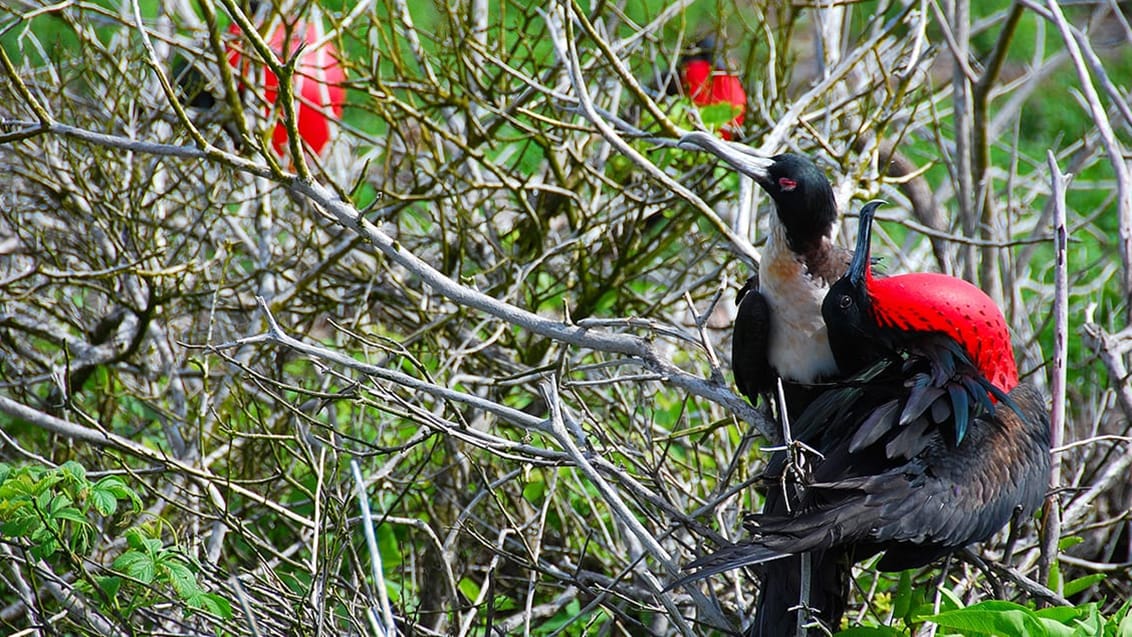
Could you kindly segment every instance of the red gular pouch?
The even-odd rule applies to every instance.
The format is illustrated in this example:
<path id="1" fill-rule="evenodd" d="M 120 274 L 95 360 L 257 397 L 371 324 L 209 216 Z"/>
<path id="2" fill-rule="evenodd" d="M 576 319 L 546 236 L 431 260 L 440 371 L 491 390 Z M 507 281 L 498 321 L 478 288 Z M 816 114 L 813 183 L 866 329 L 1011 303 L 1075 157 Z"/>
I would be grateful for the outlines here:
<path id="1" fill-rule="evenodd" d="M 295 65 L 292 88 L 296 99 L 296 116 L 299 135 L 306 148 L 316 155 L 321 155 L 331 139 L 332 120 L 341 120 L 345 98 L 345 76 L 336 47 L 329 40 L 325 40 L 325 31 L 319 21 L 309 22 L 299 20 L 288 29 L 283 23 L 273 30 L 268 44 L 280 59 L 285 61 L 305 45 Z M 274 112 L 277 120 L 272 133 L 272 148 L 281 157 L 286 154 L 289 142 L 281 108 L 276 106 L 279 90 L 279 78 L 263 65 L 250 58 L 245 59 L 235 45 L 228 45 L 227 50 L 229 63 L 240 72 L 244 81 L 261 92 L 266 103 L 264 112 L 270 116 Z M 228 32 L 238 36 L 242 33 L 238 25 L 232 23 Z"/>
<path id="2" fill-rule="evenodd" d="M 685 92 L 696 106 L 701 107 L 723 104 L 730 105 L 735 113 L 734 117 L 720 128 L 719 135 L 726 140 L 731 140 L 734 134 L 738 132 L 744 120 L 747 98 L 746 93 L 738 77 L 725 71 L 713 69 L 711 62 L 700 58 L 692 58 L 684 62 L 682 70 L 682 81 Z"/>

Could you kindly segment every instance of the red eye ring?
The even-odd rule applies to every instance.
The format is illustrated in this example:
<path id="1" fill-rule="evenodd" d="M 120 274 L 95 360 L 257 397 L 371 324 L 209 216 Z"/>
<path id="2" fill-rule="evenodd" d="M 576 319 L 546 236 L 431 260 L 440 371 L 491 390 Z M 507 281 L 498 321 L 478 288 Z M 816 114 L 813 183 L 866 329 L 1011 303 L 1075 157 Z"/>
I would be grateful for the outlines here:
<path id="1" fill-rule="evenodd" d="M 781 190 L 789 192 L 794 190 L 797 186 L 797 182 L 795 180 L 785 177 L 781 177 L 783 178 L 779 178 L 778 183 Z"/>

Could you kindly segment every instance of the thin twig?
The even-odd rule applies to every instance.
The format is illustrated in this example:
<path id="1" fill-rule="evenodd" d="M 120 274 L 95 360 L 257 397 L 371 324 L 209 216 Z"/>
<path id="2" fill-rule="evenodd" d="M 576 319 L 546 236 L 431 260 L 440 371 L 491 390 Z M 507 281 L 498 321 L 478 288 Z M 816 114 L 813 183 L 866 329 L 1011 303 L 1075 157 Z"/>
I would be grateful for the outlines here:
<path id="1" fill-rule="evenodd" d="M 1053 403 L 1050 419 L 1052 449 L 1061 447 L 1065 438 L 1067 364 L 1068 348 L 1068 284 L 1066 212 L 1065 191 L 1069 178 L 1061 173 L 1054 152 L 1047 151 L 1048 167 L 1050 171 L 1051 198 L 1054 202 L 1055 268 L 1054 302 L 1053 306 L 1055 339 L 1051 387 Z M 1044 509 L 1042 531 L 1042 559 L 1039 566 L 1040 580 L 1048 581 L 1049 572 L 1057 558 L 1058 544 L 1061 534 L 1061 508 L 1056 493 L 1062 482 L 1062 455 L 1055 455 L 1052 460 L 1050 483 L 1052 493 L 1047 499 Z"/>

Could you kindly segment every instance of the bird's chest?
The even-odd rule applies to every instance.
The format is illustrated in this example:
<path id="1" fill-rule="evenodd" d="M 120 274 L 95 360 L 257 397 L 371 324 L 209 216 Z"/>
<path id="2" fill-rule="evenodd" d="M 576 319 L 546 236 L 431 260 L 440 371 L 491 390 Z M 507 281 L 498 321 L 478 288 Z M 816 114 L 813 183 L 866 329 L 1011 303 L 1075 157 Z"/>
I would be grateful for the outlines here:
<path id="1" fill-rule="evenodd" d="M 769 331 L 768 360 L 784 380 L 805 383 L 810 383 L 838 372 L 820 309 L 829 286 L 822 280 L 811 276 L 799 257 L 773 236 L 768 241 L 760 267 L 760 291 L 768 303 L 771 318 Z"/>

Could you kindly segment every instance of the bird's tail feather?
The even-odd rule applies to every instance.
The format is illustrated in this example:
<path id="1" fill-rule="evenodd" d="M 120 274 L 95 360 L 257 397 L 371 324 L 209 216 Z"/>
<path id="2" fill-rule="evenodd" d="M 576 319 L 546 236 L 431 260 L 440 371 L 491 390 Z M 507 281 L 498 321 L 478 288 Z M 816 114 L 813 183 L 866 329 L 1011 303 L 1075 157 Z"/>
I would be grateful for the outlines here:
<path id="1" fill-rule="evenodd" d="M 676 580 L 667 586 L 665 590 L 671 590 L 713 575 L 735 569 L 760 564 L 785 557 L 787 555 L 750 542 L 745 543 L 731 544 L 724 546 L 715 552 L 701 557 L 686 565 L 684 569 L 694 571 Z"/>

